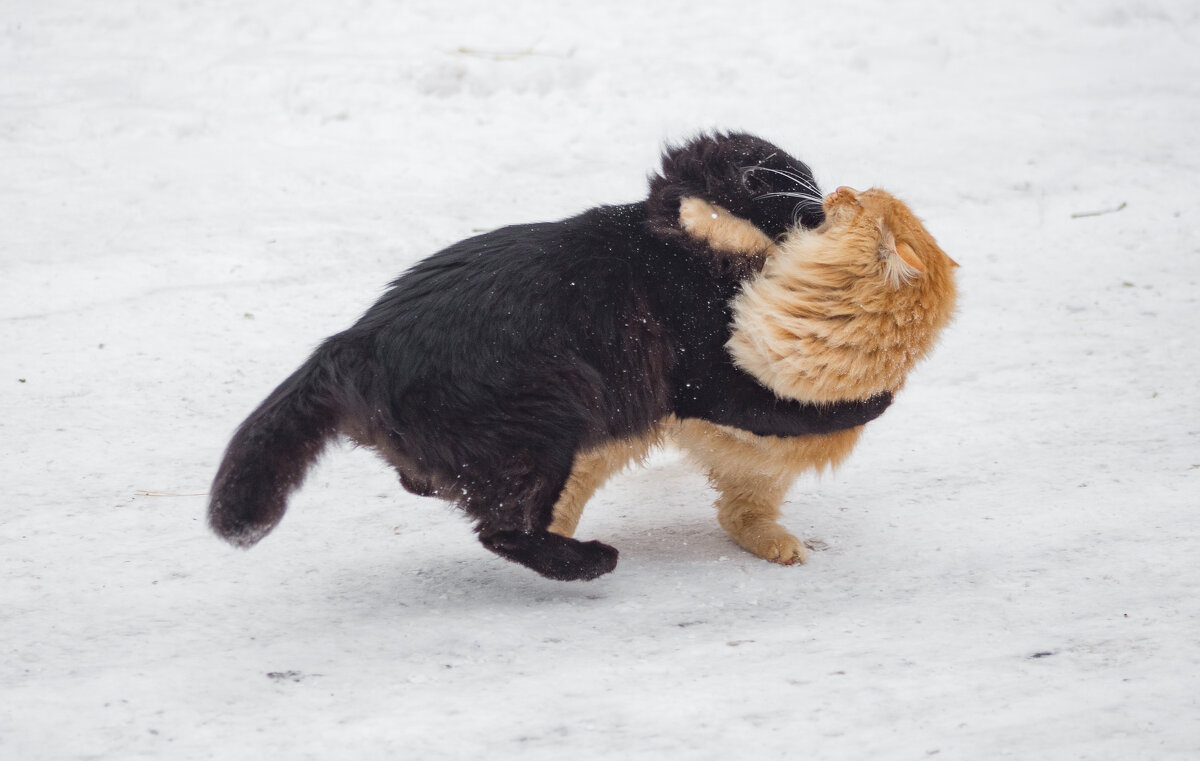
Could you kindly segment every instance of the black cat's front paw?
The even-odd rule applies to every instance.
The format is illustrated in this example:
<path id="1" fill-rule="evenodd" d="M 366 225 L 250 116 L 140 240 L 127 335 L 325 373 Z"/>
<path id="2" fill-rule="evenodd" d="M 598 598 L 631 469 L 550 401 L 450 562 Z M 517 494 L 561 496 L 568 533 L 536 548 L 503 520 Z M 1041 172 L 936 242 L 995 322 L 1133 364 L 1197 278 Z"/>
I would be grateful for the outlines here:
<path id="1" fill-rule="evenodd" d="M 579 562 L 570 564 L 570 569 L 578 575 L 563 578 L 563 580 L 590 580 L 606 574 L 614 570 L 618 562 L 619 554 L 617 549 L 599 541 L 594 540 L 586 542 L 580 542 L 581 558 Z"/>
<path id="2" fill-rule="evenodd" d="M 619 554 L 615 548 L 598 541 L 583 542 L 547 532 L 529 533 L 514 531 L 501 531 L 480 536 L 481 542 L 489 549 L 502 557 L 530 568 L 545 577 L 561 581 L 590 580 L 611 572 L 616 567 Z"/>

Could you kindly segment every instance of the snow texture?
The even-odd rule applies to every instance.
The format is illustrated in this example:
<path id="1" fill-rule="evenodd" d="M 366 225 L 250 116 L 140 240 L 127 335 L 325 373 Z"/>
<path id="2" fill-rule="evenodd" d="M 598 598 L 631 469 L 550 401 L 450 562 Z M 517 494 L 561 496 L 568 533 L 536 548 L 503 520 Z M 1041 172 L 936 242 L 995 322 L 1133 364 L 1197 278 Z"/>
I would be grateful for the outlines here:
<path id="1" fill-rule="evenodd" d="M 1200 7 L 1192 0 L 945 2 L 405 2 L 5 1 L 0 19 L 0 437 L 0 565 L 0 755 L 7 759 L 432 759 L 437 758 L 1192 759 L 1200 757 L 1200 302 L 1200 147 Z M 552 583 L 486 552 L 454 509 L 406 494 L 370 451 L 334 447 L 316 469 L 278 530 L 250 552 L 235 551 L 206 532 L 203 496 L 231 430 L 325 336 L 346 327 L 408 264 L 473 232 L 641 198 L 662 144 L 714 127 L 754 131 L 810 162 L 823 185 L 884 186 L 909 201 L 961 267 L 961 316 L 840 472 L 800 481 L 789 496 L 785 522 L 823 549 L 804 567 L 778 567 L 742 553 L 716 526 L 710 489 L 680 456 L 666 452 L 603 489 L 584 517 L 579 536 L 607 540 L 623 552 L 616 572 L 591 583 Z"/>

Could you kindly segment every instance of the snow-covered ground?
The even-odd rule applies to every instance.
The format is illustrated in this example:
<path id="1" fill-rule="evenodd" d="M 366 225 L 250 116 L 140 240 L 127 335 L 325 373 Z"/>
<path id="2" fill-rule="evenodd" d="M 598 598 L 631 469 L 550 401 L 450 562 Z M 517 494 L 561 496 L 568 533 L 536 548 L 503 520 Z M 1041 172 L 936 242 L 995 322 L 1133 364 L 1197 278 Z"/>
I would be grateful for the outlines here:
<path id="1" fill-rule="evenodd" d="M 1194 1 L 846 2 L 248 2 L 6 1 L 0 22 L 0 757 L 15 759 L 469 758 L 1188 759 L 1200 758 L 1200 147 L 1200 8 Z M 456 239 L 506 223 L 560 218 L 595 204 L 639 199 L 662 144 L 706 128 L 753 130 L 809 161 L 824 185 L 885 186 L 910 201 L 961 268 L 961 318 L 840 472 L 802 480 L 789 496 L 787 524 L 828 546 L 803 567 L 777 567 L 741 553 L 717 527 L 704 480 L 671 452 L 614 481 L 593 502 L 579 533 L 621 549 L 617 571 L 592 583 L 553 583 L 485 552 L 453 509 L 406 494 L 370 452 L 334 448 L 312 476 L 279 529 L 250 553 L 235 552 L 205 531 L 203 496 L 232 427 L 325 336 L 348 325 L 406 265 Z"/>

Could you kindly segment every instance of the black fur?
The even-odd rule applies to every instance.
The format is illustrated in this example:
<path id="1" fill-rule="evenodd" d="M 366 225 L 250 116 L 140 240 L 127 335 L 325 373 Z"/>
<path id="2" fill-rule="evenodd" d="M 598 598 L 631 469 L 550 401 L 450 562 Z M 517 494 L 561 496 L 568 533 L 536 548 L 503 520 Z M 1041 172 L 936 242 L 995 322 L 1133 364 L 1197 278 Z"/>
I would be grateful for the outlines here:
<path id="1" fill-rule="evenodd" d="M 779 238 L 796 223 L 814 229 L 824 221 L 820 190 L 808 166 L 770 143 L 749 134 L 734 133 L 702 136 L 682 146 L 668 148 L 663 157 L 661 173 L 650 177 L 650 194 L 646 204 L 655 233 L 679 245 L 690 247 L 716 259 L 741 280 L 762 267 L 762 258 L 710 251 L 686 234 L 678 225 L 680 202 L 686 196 L 697 196 L 723 207 L 734 215 L 750 221 L 772 238 Z"/>
<path id="2" fill-rule="evenodd" d="M 213 483 L 208 517 L 213 530 L 235 544 L 250 547 L 281 519 L 287 499 L 327 440 L 339 432 L 380 452 L 396 469 L 405 489 L 455 501 L 475 519 L 480 540 L 489 550 L 554 579 L 590 579 L 614 569 L 618 551 L 604 544 L 564 538 L 545 531 L 578 450 L 644 433 L 666 416 L 695 417 L 765 435 L 789 436 L 825 433 L 861 425 L 883 413 L 891 396 L 821 407 L 778 398 L 732 364 L 723 346 L 729 337 L 729 301 L 755 269 L 697 245 L 678 230 L 679 197 L 696 194 L 753 220 L 771 234 L 781 233 L 793 217 L 794 198 L 754 199 L 764 193 L 796 189 L 792 179 L 745 168 L 766 165 L 811 179 L 807 167 L 766 142 L 746 135 L 712 135 L 668 151 L 646 202 L 596 208 L 564 221 L 506 227 L 453 245 L 413 266 L 351 328 L 326 340 L 236 431 Z"/>

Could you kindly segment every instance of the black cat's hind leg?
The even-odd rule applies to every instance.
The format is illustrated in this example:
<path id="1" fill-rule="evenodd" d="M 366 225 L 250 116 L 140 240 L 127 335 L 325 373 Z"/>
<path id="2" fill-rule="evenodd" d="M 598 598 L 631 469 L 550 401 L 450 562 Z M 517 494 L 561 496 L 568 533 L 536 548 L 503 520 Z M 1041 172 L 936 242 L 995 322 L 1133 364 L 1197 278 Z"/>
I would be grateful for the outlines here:
<path id="1" fill-rule="evenodd" d="M 470 514 L 478 520 L 477 531 L 482 544 L 496 554 L 525 566 L 548 578 L 565 581 L 593 579 L 614 570 L 619 555 L 615 548 L 597 541 L 584 542 L 549 532 L 554 506 L 566 484 L 573 457 L 556 453 L 548 456 L 522 455 L 488 482 L 468 489 L 464 504 Z"/>

